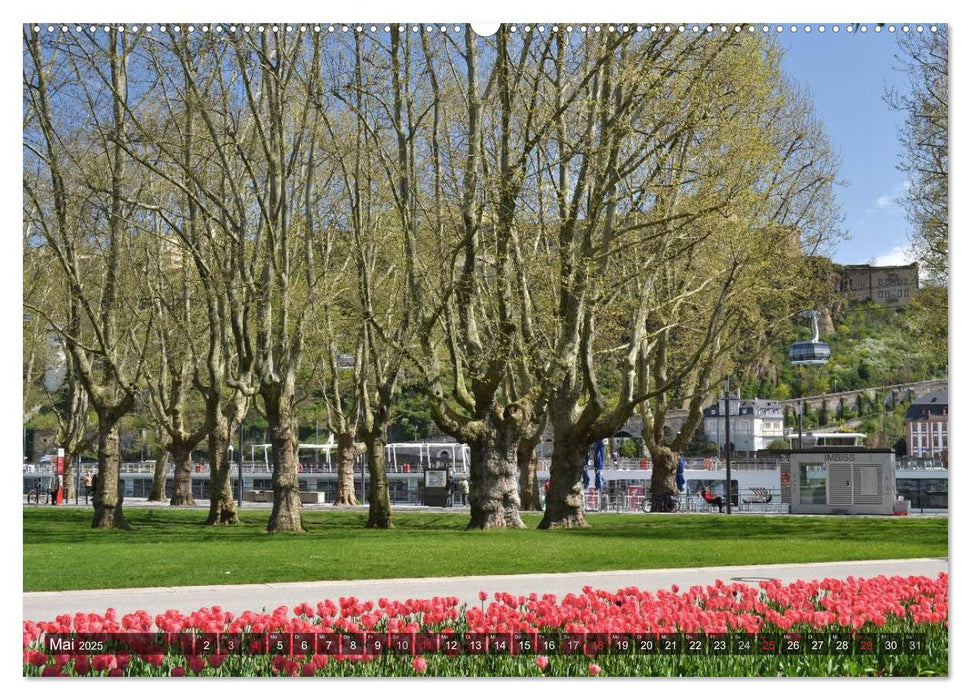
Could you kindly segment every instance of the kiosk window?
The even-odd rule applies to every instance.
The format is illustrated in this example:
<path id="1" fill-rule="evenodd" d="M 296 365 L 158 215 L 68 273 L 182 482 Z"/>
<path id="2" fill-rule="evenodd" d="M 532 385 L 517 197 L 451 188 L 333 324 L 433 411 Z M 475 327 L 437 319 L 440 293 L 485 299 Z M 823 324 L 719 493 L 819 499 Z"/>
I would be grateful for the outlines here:
<path id="1" fill-rule="evenodd" d="M 800 504 L 827 504 L 827 472 L 826 465 L 822 463 L 804 463 L 799 466 L 800 490 Z"/>

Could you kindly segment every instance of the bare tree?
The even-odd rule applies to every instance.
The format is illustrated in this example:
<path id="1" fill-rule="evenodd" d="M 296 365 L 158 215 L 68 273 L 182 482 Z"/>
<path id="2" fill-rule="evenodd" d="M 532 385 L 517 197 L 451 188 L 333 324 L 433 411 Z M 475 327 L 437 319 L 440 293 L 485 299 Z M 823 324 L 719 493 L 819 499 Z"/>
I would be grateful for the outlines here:
<path id="1" fill-rule="evenodd" d="M 460 209 L 452 216 L 437 195 L 434 200 L 438 230 L 446 230 L 454 215 L 459 235 L 445 259 L 450 261 L 427 305 L 439 336 L 422 334 L 432 416 L 441 428 L 471 446 L 470 491 L 471 513 L 469 528 L 524 527 L 519 516 L 519 450 L 522 443 L 526 455 L 534 427 L 543 420 L 536 404 L 543 403 L 543 384 L 559 371 L 538 339 L 544 334 L 534 324 L 556 321 L 547 316 L 534 318 L 535 306 L 530 288 L 536 282 L 525 275 L 524 252 L 535 248 L 546 232 L 536 221 L 536 213 L 525 208 L 531 199 L 530 188 L 541 184 L 531 167 L 538 148 L 577 105 L 585 100 L 602 66 L 599 57 L 576 67 L 557 97 L 549 95 L 556 35 L 516 35 L 501 26 L 488 55 L 480 58 L 478 47 L 483 42 L 467 30 L 465 48 L 453 62 L 463 66 L 464 74 L 458 85 L 465 99 L 447 129 L 460 131 L 465 151 L 458 173 Z M 490 68 L 483 87 L 479 77 L 482 64 Z M 616 34 L 607 41 L 614 46 L 625 41 Z M 447 161 L 459 163 L 459 153 L 451 152 Z"/>
<path id="2" fill-rule="evenodd" d="M 393 526 L 385 453 L 386 433 L 405 357 L 417 328 L 418 306 L 416 255 L 417 222 L 415 108 L 411 69 L 411 39 L 394 26 L 388 44 L 376 43 L 367 49 L 361 36 L 354 36 L 352 95 L 335 95 L 352 115 L 355 154 L 338 165 L 351 208 L 348 217 L 357 280 L 358 306 L 354 315 L 360 324 L 355 359 L 356 398 L 360 412 L 359 434 L 365 448 L 369 477 L 367 527 L 386 529 Z M 386 70 L 365 72 L 365 65 L 372 66 L 384 56 Z M 391 96 L 390 101 L 381 96 L 382 92 Z"/>
<path id="3" fill-rule="evenodd" d="M 74 499 L 76 483 L 75 465 L 78 457 L 91 446 L 95 435 L 88 430 L 89 420 L 88 401 L 76 367 L 62 340 L 50 326 L 44 316 L 54 318 L 75 337 L 80 333 L 81 310 L 77 299 L 63 292 L 65 285 L 49 255 L 45 255 L 43 243 L 35 240 L 29 233 L 24 242 L 24 298 L 31 307 L 45 309 L 45 314 L 26 313 L 24 320 L 24 424 L 28 422 L 45 409 L 54 415 L 57 425 L 54 442 L 65 450 L 63 479 L 65 499 Z M 24 214 L 26 221 L 31 222 L 33 207 L 29 207 Z M 29 222 L 27 232 L 34 228 Z"/>
<path id="4" fill-rule="evenodd" d="M 81 310 L 80 333 L 48 319 L 65 342 L 98 421 L 98 473 L 94 496 L 95 513 L 93 523 L 95 528 L 129 527 L 123 515 L 119 470 L 118 421 L 134 407 L 145 348 L 134 325 L 124 326 L 118 317 L 132 300 L 125 295 L 121 270 L 127 259 L 132 209 L 124 204 L 129 183 L 124 143 L 127 139 L 128 87 L 127 65 L 132 45 L 127 35 L 113 28 L 100 36 L 60 37 L 42 45 L 40 35 L 25 28 L 25 41 L 29 56 L 24 75 L 26 99 L 36 119 L 37 131 L 25 129 L 25 149 L 36 161 L 50 187 L 49 198 L 25 178 L 25 192 L 38 212 L 45 244 L 50 248 Z M 73 123 L 56 123 L 47 73 L 67 66 L 80 77 L 81 84 L 75 109 L 86 109 L 91 123 L 89 132 Z M 72 144 L 83 147 L 62 156 L 62 147 L 76 139 L 90 142 Z M 107 179 L 100 174 L 79 169 L 102 167 Z M 101 273 L 95 285 L 91 272 Z"/>
<path id="5" fill-rule="evenodd" d="M 159 361 L 152 364 L 147 385 L 150 411 L 159 433 L 165 436 L 160 445 L 172 457 L 175 466 L 170 506 L 194 506 L 191 475 L 193 471 L 192 452 L 209 432 L 200 411 L 194 411 L 194 391 L 192 382 L 201 353 L 195 341 L 198 327 L 192 290 L 191 267 L 182 264 L 181 254 L 173 260 L 169 249 L 172 243 L 160 237 L 160 243 L 148 249 L 143 268 L 152 272 L 145 277 L 151 299 L 150 310 L 153 315 L 154 340 L 150 354 Z M 167 269 L 174 264 L 178 269 Z"/>

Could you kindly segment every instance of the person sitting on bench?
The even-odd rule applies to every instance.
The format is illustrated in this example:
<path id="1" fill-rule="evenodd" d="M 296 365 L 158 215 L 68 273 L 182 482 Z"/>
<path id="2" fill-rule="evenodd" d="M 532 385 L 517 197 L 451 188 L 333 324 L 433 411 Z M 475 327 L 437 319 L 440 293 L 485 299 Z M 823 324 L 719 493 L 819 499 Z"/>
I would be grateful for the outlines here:
<path id="1" fill-rule="evenodd" d="M 724 511 L 723 510 L 725 503 L 723 498 L 710 492 L 707 488 L 703 488 L 701 494 L 702 497 L 709 506 L 717 506 L 720 513 Z"/>

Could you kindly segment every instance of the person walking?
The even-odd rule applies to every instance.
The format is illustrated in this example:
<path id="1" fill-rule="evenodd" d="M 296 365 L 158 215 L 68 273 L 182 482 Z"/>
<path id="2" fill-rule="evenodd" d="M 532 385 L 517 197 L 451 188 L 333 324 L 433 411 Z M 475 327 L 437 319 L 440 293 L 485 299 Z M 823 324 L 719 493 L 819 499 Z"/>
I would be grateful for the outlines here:
<path id="1" fill-rule="evenodd" d="M 464 506 L 468 505 L 469 485 L 467 479 L 463 478 L 459 484 L 459 488 L 462 500 L 462 505 Z"/>
<path id="2" fill-rule="evenodd" d="M 89 471 L 85 471 L 83 478 L 83 483 L 85 490 L 85 503 L 88 504 L 89 498 L 91 492 L 92 486 L 92 476 Z"/>
<path id="3" fill-rule="evenodd" d="M 60 478 L 56 471 L 51 476 L 48 486 L 49 494 L 49 501 L 50 505 L 55 505 L 57 494 L 60 488 Z"/>
<path id="4" fill-rule="evenodd" d="M 446 507 L 452 507 L 454 498 L 454 489 L 455 487 L 454 480 L 451 474 L 449 473 L 446 480 Z"/>

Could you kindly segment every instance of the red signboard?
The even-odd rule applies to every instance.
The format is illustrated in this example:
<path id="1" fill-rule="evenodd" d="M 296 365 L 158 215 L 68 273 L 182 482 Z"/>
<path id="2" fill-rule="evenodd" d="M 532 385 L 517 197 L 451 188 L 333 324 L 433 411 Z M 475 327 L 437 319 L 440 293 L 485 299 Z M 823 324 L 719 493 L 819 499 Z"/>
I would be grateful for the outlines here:
<path id="1" fill-rule="evenodd" d="M 55 468 L 59 478 L 59 487 L 56 494 L 55 501 L 56 504 L 63 504 L 64 486 L 64 480 L 65 456 L 63 448 L 58 448 L 56 463 Z"/>

